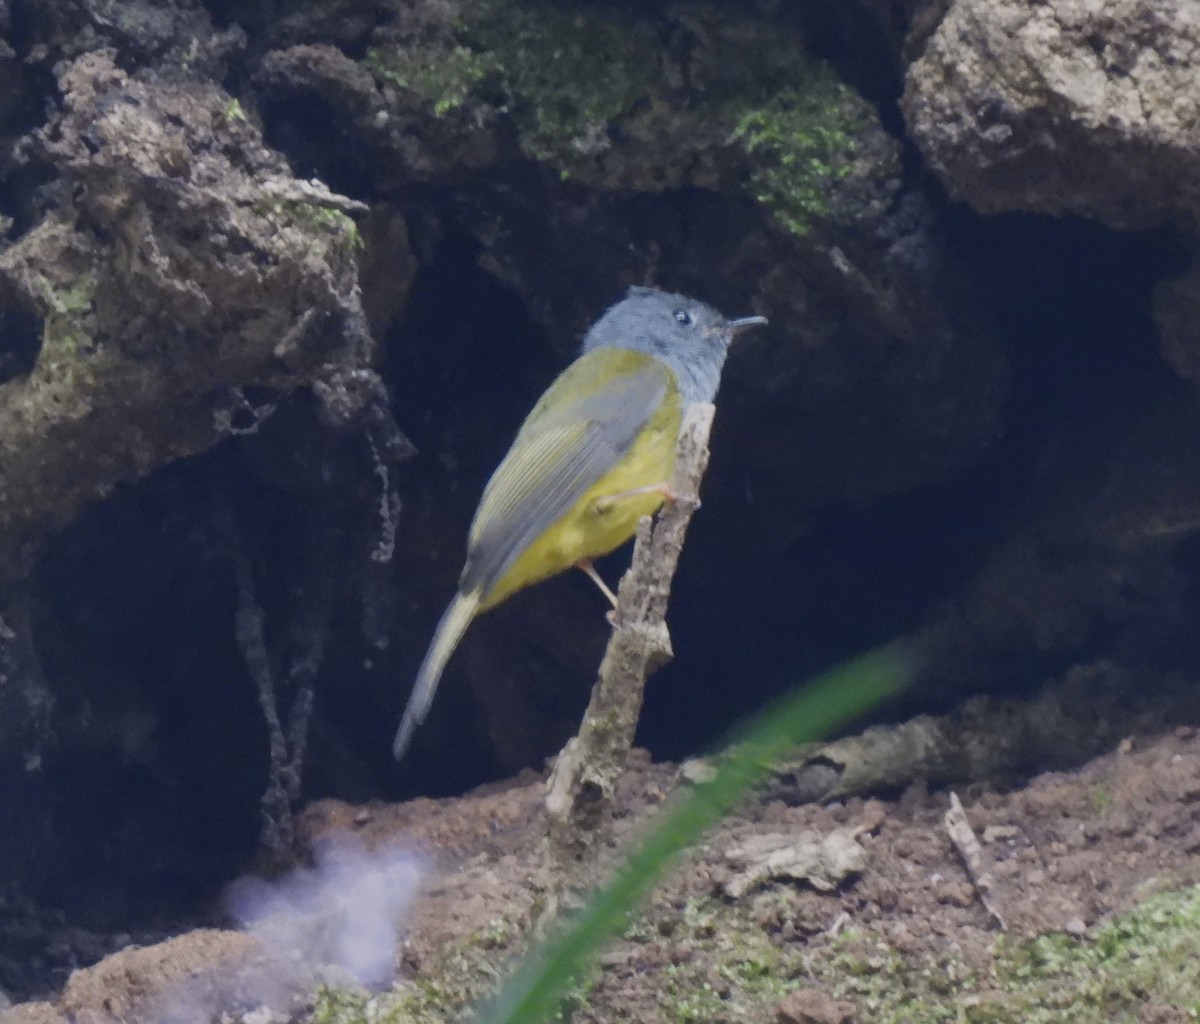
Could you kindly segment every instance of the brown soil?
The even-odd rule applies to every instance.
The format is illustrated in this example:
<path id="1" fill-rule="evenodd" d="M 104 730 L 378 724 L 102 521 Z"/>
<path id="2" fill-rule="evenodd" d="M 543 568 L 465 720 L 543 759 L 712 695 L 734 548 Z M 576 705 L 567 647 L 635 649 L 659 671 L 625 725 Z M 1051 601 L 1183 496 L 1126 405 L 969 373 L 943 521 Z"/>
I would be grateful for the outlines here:
<path id="1" fill-rule="evenodd" d="M 587 1021 L 768 1020 L 820 1024 L 881 1020 L 810 966 L 885 945 L 910 966 L 951 973 L 947 983 L 980 998 L 963 979 L 986 976 L 995 953 L 1000 924 L 984 904 L 943 824 L 949 794 L 915 785 L 895 801 L 855 798 L 827 805 L 788 806 L 776 801 L 755 804 L 714 831 L 656 893 L 644 913 L 603 956 L 601 969 L 578 998 L 573 1019 Z M 1193 727 L 1182 726 L 1161 735 L 1135 737 L 1077 770 L 1045 774 L 1007 792 L 970 787 L 960 793 L 991 873 L 991 904 L 1008 927 L 1011 941 L 1047 932 L 1064 932 L 1086 942 L 1090 930 L 1107 917 L 1137 905 L 1148 893 L 1200 881 L 1200 738 Z M 354 832 L 369 846 L 402 838 L 429 853 L 437 866 L 413 915 L 399 960 L 405 977 L 438 979 L 437 993 L 450 1005 L 488 988 L 491 964 L 521 949 L 533 915 L 542 853 L 541 780 L 529 774 L 457 799 L 359 807 L 327 800 L 307 810 L 302 828 L 309 844 L 336 833 Z M 197 973 L 186 938 L 136 953 L 124 952 L 74 976 L 56 1009 L 74 1021 L 151 1020 L 163 989 L 182 973 Z M 866 864 L 828 892 L 793 878 L 766 878 L 735 900 L 727 894 L 744 867 L 728 855 L 755 837 L 825 835 L 840 830 L 857 838 Z M 618 793 L 620 829 L 628 839 L 676 784 L 676 770 L 639 759 Z M 754 962 L 803 984 L 788 992 L 761 985 L 763 1001 L 745 1003 L 747 965 Z M 211 932 L 195 932 L 193 940 L 217 951 L 222 972 L 247 951 Z M 1140 1020 L 1188 1020 L 1153 991 L 1141 993 Z M 43 1002 L 0 1013 L 3 1024 L 55 1018 Z"/>

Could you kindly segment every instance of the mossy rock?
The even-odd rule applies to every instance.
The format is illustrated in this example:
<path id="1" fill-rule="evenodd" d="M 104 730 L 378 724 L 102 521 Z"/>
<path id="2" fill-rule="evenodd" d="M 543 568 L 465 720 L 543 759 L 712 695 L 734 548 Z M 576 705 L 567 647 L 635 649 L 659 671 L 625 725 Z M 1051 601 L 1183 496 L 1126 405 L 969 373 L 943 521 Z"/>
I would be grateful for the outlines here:
<path id="1" fill-rule="evenodd" d="M 639 15 L 575 4 L 511 4 L 493 0 L 465 0 L 438 22 L 381 35 L 364 60 L 392 107 L 424 116 L 436 124 L 416 131 L 492 135 L 494 144 L 484 148 L 500 160 L 530 160 L 565 178 L 599 188 L 647 191 L 693 186 L 741 194 L 764 206 L 787 231 L 805 235 L 820 219 L 854 217 L 855 204 L 838 198 L 864 192 L 843 187 L 852 178 L 879 184 L 881 195 L 899 172 L 898 147 L 881 129 L 875 109 L 805 49 L 803 37 L 780 20 L 747 20 L 716 6 L 694 8 L 676 20 L 649 10 Z"/>

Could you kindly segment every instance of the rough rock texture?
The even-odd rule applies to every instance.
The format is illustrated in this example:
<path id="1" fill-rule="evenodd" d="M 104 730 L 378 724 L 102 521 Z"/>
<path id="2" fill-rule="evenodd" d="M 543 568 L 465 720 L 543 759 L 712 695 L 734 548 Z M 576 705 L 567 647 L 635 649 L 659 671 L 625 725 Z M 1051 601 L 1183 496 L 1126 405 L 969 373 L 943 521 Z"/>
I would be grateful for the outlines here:
<path id="1" fill-rule="evenodd" d="M 156 1021 L 177 1019 L 235 1002 L 236 977 L 254 957 L 258 946 L 250 936 L 235 932 L 201 929 L 158 945 L 144 948 L 130 947 L 90 968 L 74 972 L 64 989 L 58 1004 L 63 1016 L 80 1024 L 115 1024 L 127 1021 Z"/>
<path id="2" fill-rule="evenodd" d="M 204 72 L 220 77 L 226 69 L 228 58 L 246 43 L 244 33 L 238 28 L 218 32 L 205 5 L 198 0 L 175 0 L 169 3 L 153 0 L 50 0 L 26 5 L 21 18 L 23 35 L 53 46 L 55 58 L 71 58 L 103 48 L 110 48 L 120 63 L 126 66 L 162 65 L 188 68 L 191 73 Z"/>
<path id="3" fill-rule="evenodd" d="M 312 980 L 295 964 L 281 962 L 264 953 L 256 939 L 246 933 L 215 929 L 198 929 L 166 941 L 143 947 L 131 945 L 93 965 L 73 972 L 55 1002 L 29 1002 L 0 1013 L 2 1024 L 50 1024 L 55 1021 L 69 1021 L 73 1024 L 183 1024 L 190 1021 L 221 1019 L 222 1014 L 285 1012 L 294 998 L 305 993 Z"/>
<path id="4" fill-rule="evenodd" d="M 44 674 L 31 626 L 28 593 L 18 589 L 46 536 L 71 521 L 86 505 L 174 460 L 205 450 L 272 411 L 280 393 L 311 384 L 325 426 L 339 428 L 387 416 L 382 383 L 370 366 L 374 351 L 361 301 L 356 264 L 360 238 L 350 214 L 366 208 L 315 183 L 296 180 L 235 102 L 212 82 L 184 77 L 132 77 L 116 66 L 112 52 L 100 50 L 59 66 L 65 109 L 22 146 L 24 165 L 54 179 L 42 190 L 40 219 L 0 254 L 0 305 L 7 352 L 0 362 L 0 674 L 0 752 L 31 770 L 40 766 L 56 687 Z"/>
<path id="5" fill-rule="evenodd" d="M 1196 71 L 1200 54 L 1200 7 L 1192 0 L 1056 0 L 1033 4 L 1018 0 L 955 0 L 908 74 L 902 107 L 913 139 L 953 193 L 984 213 L 1015 209 L 1092 217 L 1121 228 L 1148 225 L 1195 208 L 1200 195 L 1200 84 Z"/>
<path id="6" fill-rule="evenodd" d="M 249 4 L 236 0 L 211 0 L 207 5 L 218 22 L 232 24 L 251 35 L 254 50 L 260 52 L 268 48 L 301 44 L 314 41 L 331 42 L 349 49 L 360 48 L 376 24 L 409 4 L 409 0 L 326 0 L 290 0 L 286 3 L 269 2 L 260 4 Z"/>
<path id="7" fill-rule="evenodd" d="M 229 96 L 209 84 L 141 82 L 120 71 L 105 52 L 94 52 L 65 67 L 60 78 L 67 110 L 40 134 L 36 154 L 59 171 L 54 211 L 0 256 L 0 302 L 38 316 L 44 325 L 35 364 L 28 375 L 6 382 L 0 395 L 0 526 L 5 538 L 1 563 L 10 578 L 26 565 L 33 545 L 48 531 L 70 520 L 86 502 L 175 458 L 203 449 L 228 432 L 221 415 L 236 405 L 236 390 L 252 384 L 282 390 L 316 379 L 368 374 L 369 343 L 363 323 L 353 252 L 357 234 L 347 211 L 359 208 L 321 186 L 295 181 Z M 341 415 L 343 420 L 370 397 L 369 380 Z"/>

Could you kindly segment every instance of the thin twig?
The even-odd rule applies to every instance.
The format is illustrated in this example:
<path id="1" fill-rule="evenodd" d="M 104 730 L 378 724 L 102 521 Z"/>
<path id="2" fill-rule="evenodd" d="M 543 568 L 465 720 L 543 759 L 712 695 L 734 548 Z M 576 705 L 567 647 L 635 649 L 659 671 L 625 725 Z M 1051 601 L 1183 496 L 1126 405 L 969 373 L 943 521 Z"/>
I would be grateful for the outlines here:
<path id="1" fill-rule="evenodd" d="M 996 896 L 990 868 L 990 858 L 983 850 L 968 820 L 964 809 L 956 793 L 950 792 L 950 807 L 944 815 L 944 826 L 962 861 L 981 903 L 1003 932 L 1007 929 L 1006 921 L 996 906 Z"/>
<path id="2" fill-rule="evenodd" d="M 578 736 L 570 740 L 559 756 L 547 788 L 546 805 L 550 818 L 550 860 L 563 868 L 581 861 L 585 852 L 602 842 L 604 825 L 611 818 L 612 794 L 631 750 L 647 677 L 673 657 L 665 619 L 670 589 L 689 522 L 698 505 L 699 485 L 709 458 L 707 443 L 715 408 L 710 403 L 692 405 L 686 412 L 680 433 L 671 490 L 681 497 L 664 505 L 655 522 L 646 516 L 639 522 L 631 567 L 620 581 L 615 623 Z"/>

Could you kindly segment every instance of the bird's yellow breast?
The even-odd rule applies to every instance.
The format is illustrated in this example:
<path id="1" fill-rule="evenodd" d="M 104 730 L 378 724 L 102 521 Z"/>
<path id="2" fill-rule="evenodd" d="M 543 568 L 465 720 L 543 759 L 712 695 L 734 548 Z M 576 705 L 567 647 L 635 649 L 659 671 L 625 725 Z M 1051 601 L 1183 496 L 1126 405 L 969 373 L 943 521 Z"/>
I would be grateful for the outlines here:
<path id="1" fill-rule="evenodd" d="M 563 515 L 530 544 L 484 596 L 479 611 L 496 606 L 518 590 L 567 570 L 582 560 L 598 558 L 615 550 L 634 535 L 639 518 L 657 511 L 664 499 L 662 493 L 627 494 L 642 488 L 668 484 L 672 477 L 682 414 L 680 392 L 672 386 L 659 407 L 616 466 L 603 476 Z"/>

